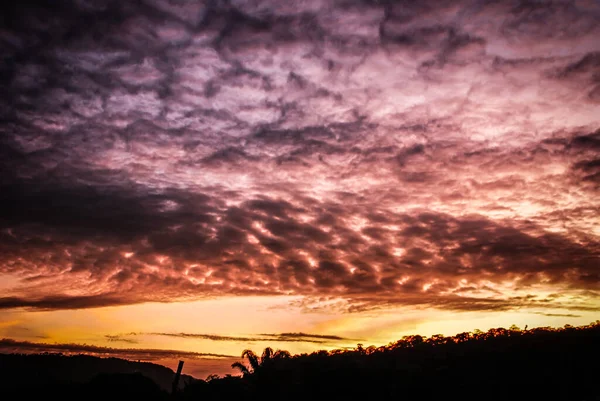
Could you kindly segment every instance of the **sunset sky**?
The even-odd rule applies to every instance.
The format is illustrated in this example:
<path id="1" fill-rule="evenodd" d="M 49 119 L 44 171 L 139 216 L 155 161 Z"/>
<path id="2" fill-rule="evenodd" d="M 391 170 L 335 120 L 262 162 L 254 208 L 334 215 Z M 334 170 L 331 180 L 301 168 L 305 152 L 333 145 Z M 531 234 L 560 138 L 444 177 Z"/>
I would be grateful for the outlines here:
<path id="1" fill-rule="evenodd" d="M 448 334 L 504 326 L 554 326 L 587 324 L 600 318 L 600 0 L 579 1 L 169 0 L 24 0 L 1 6 L 0 25 L 0 340 L 0 352 L 80 352 L 156 361 L 175 369 L 178 358 L 187 361 L 183 372 L 204 378 L 209 373 L 236 373 L 229 367 L 247 347 L 258 352 L 268 345 L 295 353 L 372 344 L 382 345 L 408 334 Z"/>

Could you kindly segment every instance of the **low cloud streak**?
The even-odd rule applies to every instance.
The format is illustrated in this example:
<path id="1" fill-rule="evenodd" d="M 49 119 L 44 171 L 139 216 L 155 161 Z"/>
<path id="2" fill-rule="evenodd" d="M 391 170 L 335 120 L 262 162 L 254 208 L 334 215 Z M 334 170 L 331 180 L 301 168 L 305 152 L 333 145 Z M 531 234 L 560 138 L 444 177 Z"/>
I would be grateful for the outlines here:
<path id="1" fill-rule="evenodd" d="M 91 355 L 104 356 L 112 356 L 135 360 L 136 359 L 142 359 L 148 361 L 170 358 L 180 358 L 195 359 L 234 358 L 234 356 L 217 354 L 159 349 L 114 348 L 82 344 L 65 344 L 57 343 L 53 344 L 24 341 L 20 341 L 9 339 L 0 339 L 0 350 L 5 353 L 9 352 L 16 353 L 28 353 L 59 352 L 71 354 L 78 354 L 83 353 Z"/>

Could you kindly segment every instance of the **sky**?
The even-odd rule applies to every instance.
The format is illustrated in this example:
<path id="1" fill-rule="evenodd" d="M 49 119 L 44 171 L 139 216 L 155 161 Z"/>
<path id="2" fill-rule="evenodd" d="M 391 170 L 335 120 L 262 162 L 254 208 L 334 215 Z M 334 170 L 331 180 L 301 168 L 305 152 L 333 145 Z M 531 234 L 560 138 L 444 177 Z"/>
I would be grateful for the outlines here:
<path id="1" fill-rule="evenodd" d="M 80 352 L 156 361 L 175 369 L 178 358 L 187 361 L 183 372 L 204 378 L 210 373 L 235 373 L 230 367 L 246 347 L 260 352 L 266 345 L 296 353 L 365 345 L 382 345 L 408 334 L 434 335 L 516 325 L 533 327 L 589 324 L 600 316 L 600 0 L 562 1 L 211 0 L 201 1 L 24 0 L 1 6 L 0 24 L 0 352 Z"/>

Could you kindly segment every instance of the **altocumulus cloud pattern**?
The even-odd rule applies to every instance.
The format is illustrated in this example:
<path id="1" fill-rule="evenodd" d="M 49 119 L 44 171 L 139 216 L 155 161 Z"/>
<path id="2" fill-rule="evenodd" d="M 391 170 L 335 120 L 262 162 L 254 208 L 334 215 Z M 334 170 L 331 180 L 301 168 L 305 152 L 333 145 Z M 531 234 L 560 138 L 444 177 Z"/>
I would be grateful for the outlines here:
<path id="1" fill-rule="evenodd" d="M 189 300 L 224 295 L 299 295 L 298 306 L 309 309 L 324 307 L 355 311 L 394 306 L 418 305 L 453 310 L 507 310 L 524 307 L 598 310 L 600 253 L 600 4 L 596 1 L 218 1 L 23 1 L 4 6 L 0 37 L 0 273 L 8 278 L 0 308 L 67 309 L 157 301 Z"/>

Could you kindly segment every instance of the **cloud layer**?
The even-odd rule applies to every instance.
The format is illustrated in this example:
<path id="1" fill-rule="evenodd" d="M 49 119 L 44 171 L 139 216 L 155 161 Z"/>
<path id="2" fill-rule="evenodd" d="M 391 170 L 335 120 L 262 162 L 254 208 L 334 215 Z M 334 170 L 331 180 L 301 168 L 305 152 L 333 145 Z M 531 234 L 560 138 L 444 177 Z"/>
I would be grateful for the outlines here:
<path id="1" fill-rule="evenodd" d="M 600 4 L 592 1 L 518 2 L 446 1 L 401 2 L 347 1 L 162 1 L 123 2 L 74 0 L 50 7 L 42 0 L 6 6 L 0 40 L 0 275 L 18 279 L 0 299 L 0 308 L 69 309 L 158 301 L 165 302 L 228 295 L 304 295 L 298 306 L 311 310 L 324 307 L 355 311 L 394 306 L 431 306 L 454 310 L 506 310 L 524 307 L 597 310 L 600 284 L 600 119 Z"/>
<path id="2" fill-rule="evenodd" d="M 170 358 L 171 359 L 181 358 L 192 359 L 198 359 L 233 358 L 233 356 L 217 354 L 159 349 L 146 349 L 130 348 L 126 349 L 106 347 L 82 344 L 53 344 L 22 341 L 17 341 L 9 339 L 0 339 L 0 351 L 5 352 L 30 353 L 51 352 L 60 352 L 66 354 L 79 354 L 83 353 L 93 355 L 104 356 L 112 356 L 129 359 L 142 359 L 147 361 Z"/>
<path id="3" fill-rule="evenodd" d="M 149 336 L 158 336 L 179 338 L 186 339 L 194 339 L 215 341 L 253 343 L 257 342 L 276 343 L 310 343 L 328 345 L 335 344 L 341 342 L 354 342 L 358 340 L 334 335 L 313 334 L 300 332 L 294 333 L 266 333 L 250 336 L 229 336 L 199 333 L 186 333 L 182 332 L 178 333 L 166 332 L 131 332 L 127 333 L 114 335 L 105 335 L 106 341 L 111 342 L 138 343 L 135 337 L 142 335 Z"/>

